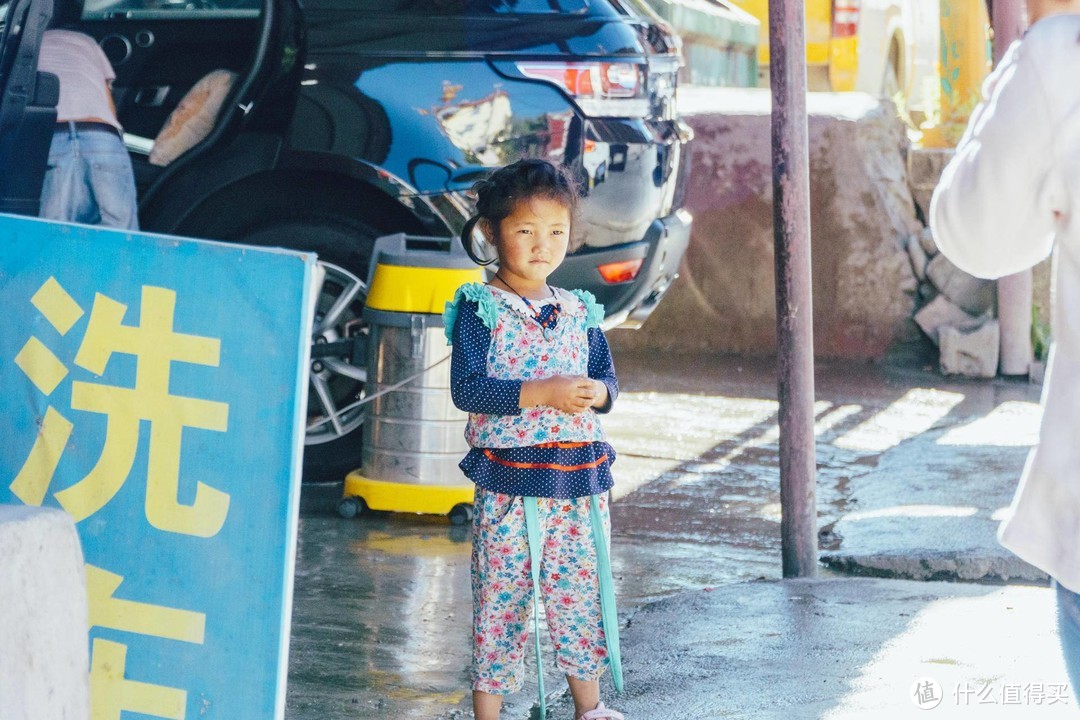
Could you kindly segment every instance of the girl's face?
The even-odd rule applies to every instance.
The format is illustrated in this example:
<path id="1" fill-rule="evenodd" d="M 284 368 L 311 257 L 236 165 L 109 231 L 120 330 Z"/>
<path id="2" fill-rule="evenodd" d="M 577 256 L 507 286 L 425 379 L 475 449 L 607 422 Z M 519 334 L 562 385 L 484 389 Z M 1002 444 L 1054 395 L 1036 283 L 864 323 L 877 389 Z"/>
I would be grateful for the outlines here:
<path id="1" fill-rule="evenodd" d="M 566 255 L 570 234 L 570 209 L 560 201 L 542 197 L 533 197 L 518 201 L 511 213 L 500 222 L 494 238 L 499 258 L 500 275 L 520 293 L 533 292 L 545 287 L 548 276 L 560 265 Z"/>

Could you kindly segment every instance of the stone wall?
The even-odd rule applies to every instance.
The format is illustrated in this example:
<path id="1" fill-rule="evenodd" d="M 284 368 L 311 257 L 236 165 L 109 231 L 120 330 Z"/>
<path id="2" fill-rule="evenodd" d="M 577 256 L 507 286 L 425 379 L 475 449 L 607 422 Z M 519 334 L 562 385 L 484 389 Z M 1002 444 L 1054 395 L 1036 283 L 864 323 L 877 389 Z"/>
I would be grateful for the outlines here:
<path id="1" fill-rule="evenodd" d="M 771 137 L 768 90 L 689 88 L 681 90 L 680 109 L 695 132 L 686 207 L 694 214 L 693 236 L 677 282 L 651 318 L 638 331 L 620 330 L 610 334 L 615 351 L 711 352 L 771 355 L 775 350 L 775 308 L 773 255 Z M 912 321 L 917 284 L 905 249 L 908 238 L 921 230 L 907 182 L 905 128 L 892 107 L 864 94 L 810 94 L 811 215 L 814 297 L 815 352 L 818 357 L 879 360 L 900 342 L 918 339 L 919 333 Z"/>
<path id="2" fill-rule="evenodd" d="M 1003 330 L 995 318 L 999 311 L 996 282 L 976 279 L 960 270 L 939 253 L 930 228 L 924 228 L 918 242 L 909 242 L 908 247 L 914 273 L 919 281 L 919 308 L 914 320 L 940 350 L 939 367 L 943 373 L 993 378 L 1004 363 L 1005 346 L 1017 347 L 1017 338 L 1008 339 L 1002 336 Z M 1034 267 L 1032 274 L 1032 340 L 1034 355 L 1030 376 L 1033 382 L 1041 382 L 1050 339 L 1051 293 L 1053 265 L 1049 258 Z M 932 195 L 947 164 L 955 153 L 952 149 L 918 148 L 908 154 L 908 173 L 915 201 L 923 216 L 928 216 Z M 941 331 L 948 327 L 954 331 L 947 334 L 952 340 L 944 338 Z M 1013 360 L 1008 371 L 1016 372 Z"/>

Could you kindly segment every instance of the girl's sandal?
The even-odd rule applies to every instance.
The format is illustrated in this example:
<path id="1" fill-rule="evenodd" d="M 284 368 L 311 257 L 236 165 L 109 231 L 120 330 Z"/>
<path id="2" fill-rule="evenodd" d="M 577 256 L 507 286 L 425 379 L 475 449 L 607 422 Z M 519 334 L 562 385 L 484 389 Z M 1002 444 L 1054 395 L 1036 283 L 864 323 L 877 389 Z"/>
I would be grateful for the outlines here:
<path id="1" fill-rule="evenodd" d="M 595 709 L 587 712 L 580 716 L 579 720 L 625 720 L 623 714 L 613 710 L 605 708 L 603 703 L 599 702 Z"/>

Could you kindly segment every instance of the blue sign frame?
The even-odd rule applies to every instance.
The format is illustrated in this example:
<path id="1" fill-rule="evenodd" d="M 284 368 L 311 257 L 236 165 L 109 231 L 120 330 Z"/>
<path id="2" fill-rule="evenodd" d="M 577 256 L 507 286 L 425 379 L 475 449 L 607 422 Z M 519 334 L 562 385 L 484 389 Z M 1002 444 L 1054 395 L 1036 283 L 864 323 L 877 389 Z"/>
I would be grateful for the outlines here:
<path id="1" fill-rule="evenodd" d="M 0 413 L 6 427 L 0 438 L 0 502 L 60 507 L 74 516 L 86 559 L 90 617 L 92 720 L 155 718 L 283 719 L 310 347 L 318 270 L 315 255 L 0 216 L 0 388 Z"/>

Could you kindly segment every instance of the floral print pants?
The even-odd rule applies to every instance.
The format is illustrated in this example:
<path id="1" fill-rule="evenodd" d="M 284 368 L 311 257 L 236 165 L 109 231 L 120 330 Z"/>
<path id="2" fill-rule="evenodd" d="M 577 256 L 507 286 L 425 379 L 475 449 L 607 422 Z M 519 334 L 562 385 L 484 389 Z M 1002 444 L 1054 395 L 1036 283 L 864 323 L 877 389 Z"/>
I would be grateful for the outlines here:
<path id="1" fill-rule="evenodd" d="M 524 656 L 532 628 L 533 590 L 523 497 L 491 492 L 478 487 L 475 493 L 472 556 L 473 632 L 472 689 L 492 694 L 507 694 L 521 689 L 524 673 Z M 538 514 L 542 546 L 540 588 L 550 636 L 556 653 L 556 664 L 563 673 L 577 680 L 597 680 L 608 662 L 601 612 L 599 583 L 589 504 L 593 498 L 598 498 L 607 541 L 611 534 L 607 493 L 596 496 L 567 499 L 538 498 Z"/>

